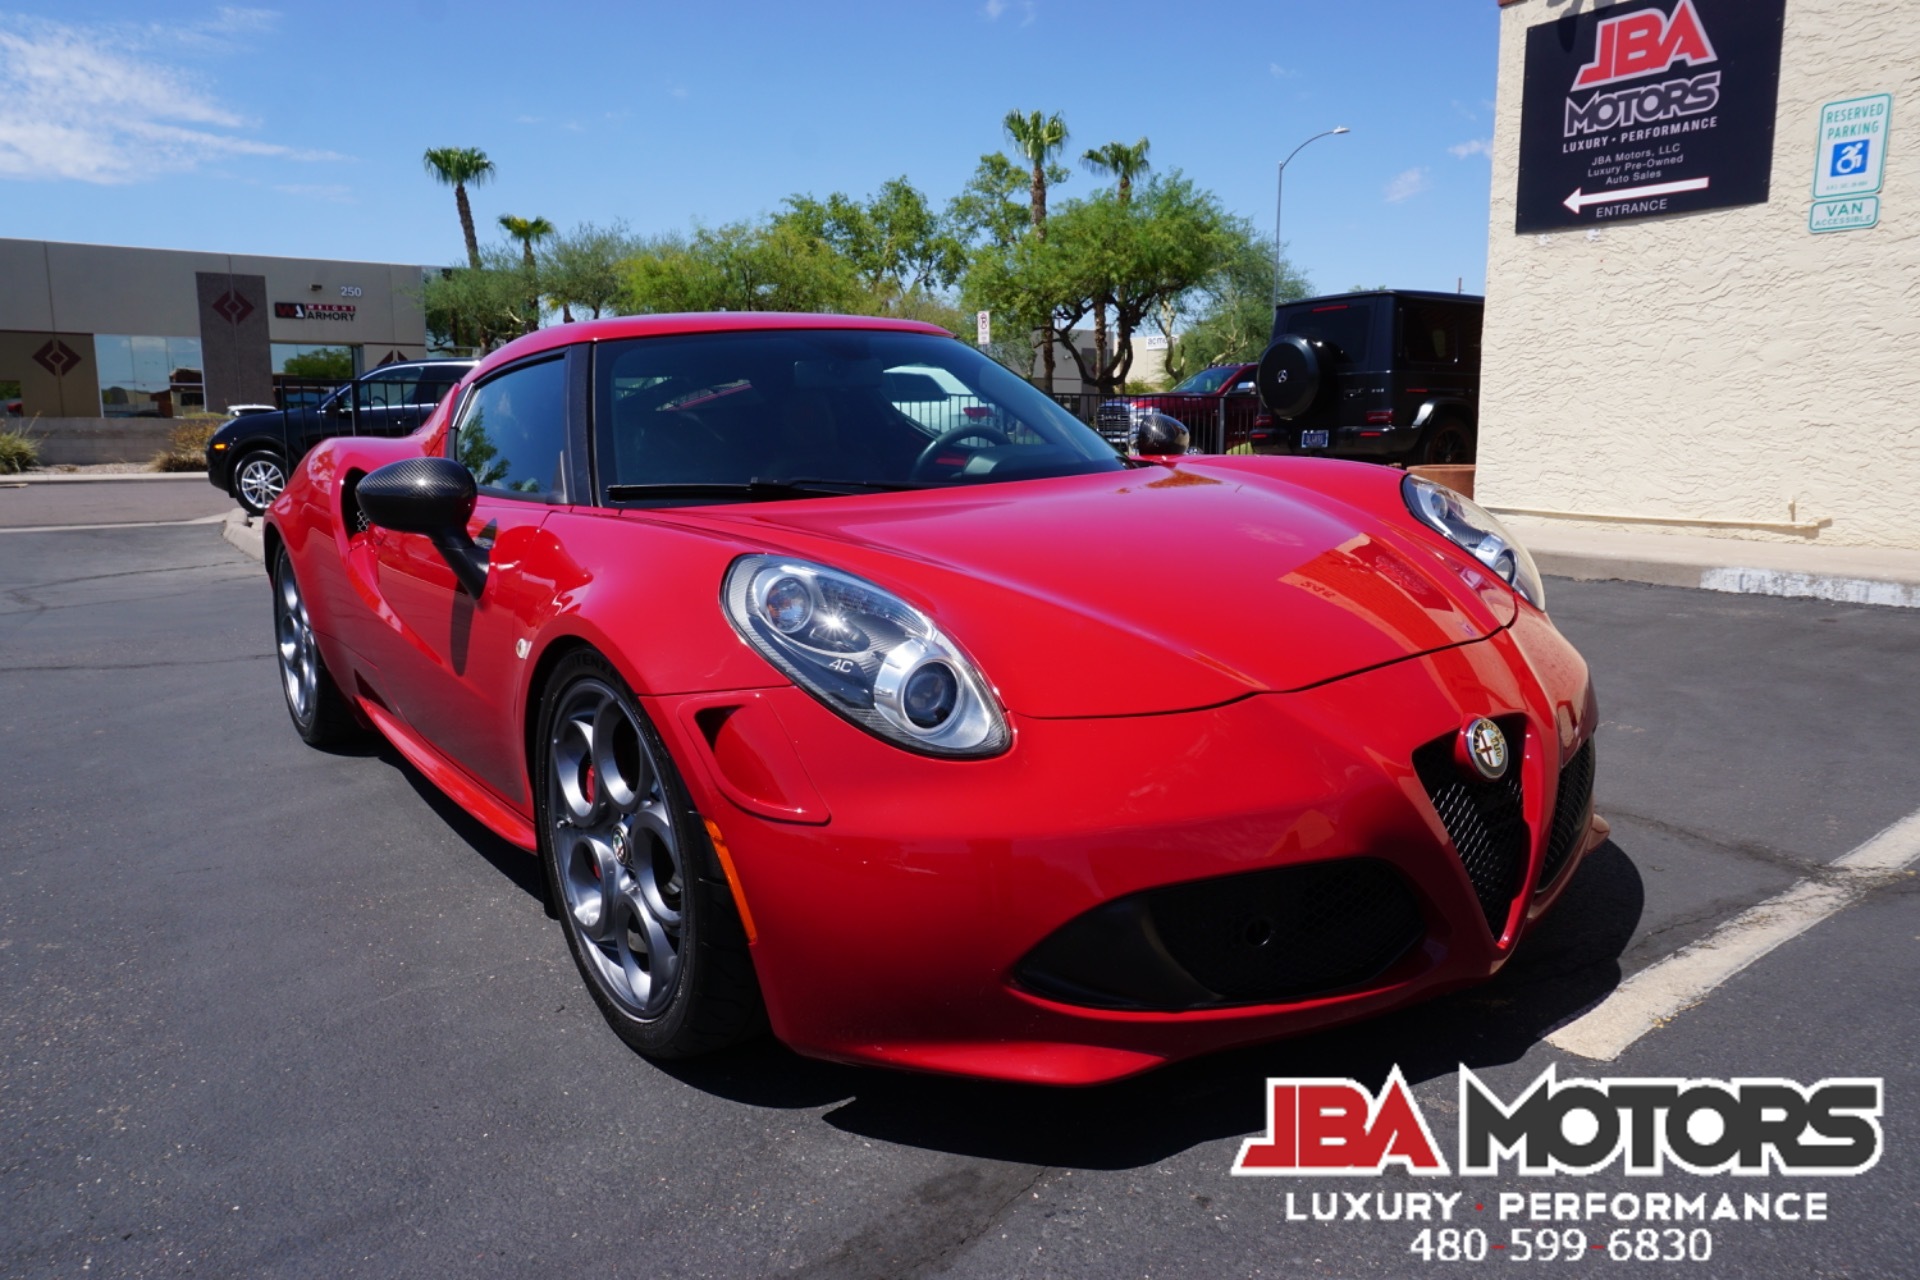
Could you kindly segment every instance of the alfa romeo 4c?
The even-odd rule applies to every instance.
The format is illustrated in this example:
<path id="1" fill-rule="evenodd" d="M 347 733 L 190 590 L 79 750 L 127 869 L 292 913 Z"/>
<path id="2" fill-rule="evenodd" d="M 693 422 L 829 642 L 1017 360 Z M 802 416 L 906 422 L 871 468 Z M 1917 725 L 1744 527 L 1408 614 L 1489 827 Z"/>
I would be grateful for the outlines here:
<path id="1" fill-rule="evenodd" d="M 1370 1015 L 1497 972 L 1606 829 L 1591 809 L 1596 711 L 1585 664 L 1549 621 L 1535 565 L 1491 515 L 1451 491 L 1382 467 L 1280 456 L 1125 458 L 1043 394 L 946 332 L 924 324 L 812 315 L 731 314 L 631 318 L 545 329 L 483 360 L 411 437 L 336 437 L 312 451 L 268 513 L 265 532 L 282 682 L 295 729 L 316 746 L 374 730 L 481 823 L 543 861 L 552 907 L 588 988 L 616 1032 L 644 1055 L 689 1056 L 763 1031 L 818 1058 L 1066 1085 L 1117 1079 L 1174 1059 Z"/>

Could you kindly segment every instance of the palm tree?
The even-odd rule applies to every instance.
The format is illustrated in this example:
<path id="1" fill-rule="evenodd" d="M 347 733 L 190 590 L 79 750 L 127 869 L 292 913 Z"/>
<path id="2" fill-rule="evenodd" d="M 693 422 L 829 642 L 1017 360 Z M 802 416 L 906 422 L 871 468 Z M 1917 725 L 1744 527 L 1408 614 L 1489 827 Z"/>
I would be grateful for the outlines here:
<path id="1" fill-rule="evenodd" d="M 520 241 L 523 247 L 525 269 L 529 283 L 536 280 L 535 241 L 554 235 L 555 227 L 544 217 L 524 218 L 502 213 L 497 221 L 511 238 Z M 538 326 L 539 310 L 537 286 L 533 286 L 536 291 L 530 295 L 529 331 Z M 572 320 L 569 313 L 566 318 Z"/>
<path id="2" fill-rule="evenodd" d="M 1047 163 L 1066 145 L 1068 131 L 1059 112 L 1045 117 L 1039 110 L 1024 114 L 1014 109 L 1008 112 L 1003 122 L 1003 127 L 1019 153 L 1031 165 L 1030 205 L 1033 236 L 1044 243 L 1046 218 Z M 1042 341 L 1042 386 L 1050 395 L 1053 387 L 1055 364 L 1054 343 L 1050 332 Z"/>
<path id="3" fill-rule="evenodd" d="M 466 184 L 481 185 L 496 173 L 495 167 L 483 151 L 476 148 L 434 148 L 424 152 L 423 160 L 426 170 L 441 183 L 454 188 L 470 266 L 477 271 L 480 266 L 480 256 L 471 209 L 466 190 Z"/>
<path id="4" fill-rule="evenodd" d="M 1151 167 L 1148 159 L 1149 141 L 1144 137 L 1131 145 L 1113 142 L 1086 151 L 1080 159 L 1091 172 L 1115 176 L 1117 196 L 1122 205 L 1129 202 L 1134 179 Z"/>
<path id="5" fill-rule="evenodd" d="M 1039 111 L 1024 114 L 1015 109 L 1009 112 L 1003 122 L 1005 130 L 1019 152 L 1031 166 L 1030 204 L 1033 229 L 1039 240 L 1045 238 L 1047 176 L 1046 165 L 1066 144 L 1068 131 L 1059 113 L 1043 117 Z"/>
<path id="6" fill-rule="evenodd" d="M 1151 166 L 1148 160 L 1149 140 L 1143 136 L 1135 144 L 1129 145 L 1116 141 L 1085 151 L 1080 160 L 1091 172 L 1115 176 L 1117 200 L 1122 206 L 1129 205 L 1133 180 Z M 1096 359 L 1102 383 L 1100 389 L 1103 395 L 1111 391 L 1107 385 L 1108 353 L 1107 309 L 1104 301 L 1094 308 Z"/>

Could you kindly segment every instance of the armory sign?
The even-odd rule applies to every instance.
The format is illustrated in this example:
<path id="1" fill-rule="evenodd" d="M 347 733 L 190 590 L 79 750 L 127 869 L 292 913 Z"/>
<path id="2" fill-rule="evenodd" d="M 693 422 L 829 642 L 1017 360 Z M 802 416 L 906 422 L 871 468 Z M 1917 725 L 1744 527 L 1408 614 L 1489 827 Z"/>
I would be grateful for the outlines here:
<path id="1" fill-rule="evenodd" d="M 1644 0 L 1597 10 L 1578 11 L 1527 31 L 1515 232 L 1528 233 L 1767 201 L 1785 0 Z"/>

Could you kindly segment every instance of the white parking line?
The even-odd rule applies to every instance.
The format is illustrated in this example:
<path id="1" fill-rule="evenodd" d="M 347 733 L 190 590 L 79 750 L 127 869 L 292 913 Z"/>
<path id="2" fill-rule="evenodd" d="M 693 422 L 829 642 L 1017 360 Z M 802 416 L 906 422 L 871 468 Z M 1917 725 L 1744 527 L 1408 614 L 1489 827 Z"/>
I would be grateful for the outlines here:
<path id="1" fill-rule="evenodd" d="M 222 522 L 227 517 L 223 514 L 173 521 L 127 522 L 80 525 L 60 525 L 0 527 L 0 533 L 37 533 L 193 526 L 208 525 Z"/>
<path id="2" fill-rule="evenodd" d="M 1781 945 L 1835 914 L 1920 859 L 1920 811 L 1892 825 L 1832 863 L 1832 874 L 1802 881 L 1723 924 L 1710 935 L 1657 962 L 1625 981 L 1599 1005 L 1547 1037 L 1548 1044 L 1589 1059 L 1612 1060 L 1647 1033 L 1705 998 L 1723 982 Z"/>

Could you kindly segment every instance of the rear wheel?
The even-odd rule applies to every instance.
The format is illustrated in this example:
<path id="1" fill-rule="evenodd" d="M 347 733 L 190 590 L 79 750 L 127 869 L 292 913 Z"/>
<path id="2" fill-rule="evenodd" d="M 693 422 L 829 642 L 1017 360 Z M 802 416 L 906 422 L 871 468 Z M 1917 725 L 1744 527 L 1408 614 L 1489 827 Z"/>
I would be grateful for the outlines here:
<path id="1" fill-rule="evenodd" d="M 1424 465 L 1458 465 L 1472 463 L 1475 457 L 1475 442 L 1472 432 L 1459 419 L 1447 418 L 1435 422 L 1428 432 L 1420 451 L 1420 462 Z"/>
<path id="2" fill-rule="evenodd" d="M 287 465 L 278 452 L 271 448 L 258 448 L 242 456 L 235 466 L 233 488 L 234 497 L 249 514 L 257 516 L 263 513 L 286 487 L 288 473 Z"/>
<path id="3" fill-rule="evenodd" d="M 547 686 L 541 713 L 535 793 L 540 848 L 551 897 L 576 964 L 607 1021 L 628 1045 L 648 1056 L 676 1059 L 711 1051 L 757 1034 L 765 1019 L 742 928 L 703 823 L 693 809 L 666 747 L 619 674 L 600 654 L 582 650 L 561 661 Z"/>

